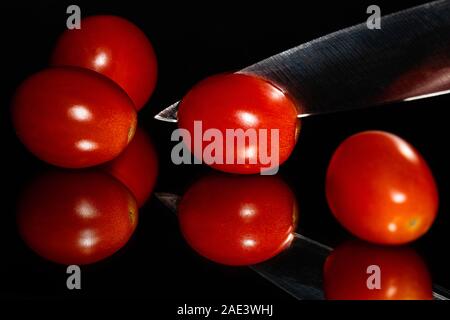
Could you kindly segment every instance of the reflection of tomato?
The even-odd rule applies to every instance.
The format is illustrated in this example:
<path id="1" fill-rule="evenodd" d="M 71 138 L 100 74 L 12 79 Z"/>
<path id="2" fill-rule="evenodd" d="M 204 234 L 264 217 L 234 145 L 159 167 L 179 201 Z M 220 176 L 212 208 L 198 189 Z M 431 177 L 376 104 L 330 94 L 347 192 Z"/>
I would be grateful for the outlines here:
<path id="1" fill-rule="evenodd" d="M 32 76 L 22 83 L 18 89 L 12 105 L 12 112 L 15 129 L 20 139 L 31 152 L 43 160 L 55 165 L 72 168 L 79 167 L 87 167 L 111 160 L 124 149 L 134 133 L 136 125 L 136 114 L 132 102 L 122 89 L 108 79 L 91 71 L 77 68 L 52 68 L 40 72 Z"/>
<path id="2" fill-rule="evenodd" d="M 138 110 L 144 106 L 156 86 L 157 66 L 156 57 L 152 46 L 142 31 L 132 23 L 120 17 L 103 15 L 88 17 L 81 21 L 81 29 L 66 30 L 59 39 L 53 53 L 52 60 L 52 65 L 59 66 L 76 66 L 94 70 L 112 79 L 126 91 L 135 104 Z"/>
<path id="3" fill-rule="evenodd" d="M 388 101 L 394 99 L 399 100 L 438 92 L 445 91 L 450 89 L 450 68 L 448 65 L 450 61 L 446 61 L 444 66 L 436 68 L 432 66 L 428 66 L 415 69 L 409 71 L 404 74 L 398 79 L 390 84 L 383 93 L 382 98 Z"/>
<path id="4" fill-rule="evenodd" d="M 86 264 L 95 262 L 108 257 L 125 245 L 135 229 L 138 216 L 137 207 L 134 198 L 122 184 L 106 173 L 94 171 L 85 172 L 57 172 L 49 173 L 36 179 L 25 191 L 20 200 L 17 220 L 20 233 L 27 245 L 40 256 L 55 262 L 65 264 Z"/>
<path id="5" fill-rule="evenodd" d="M 367 243 L 354 241 L 345 243 L 332 252 L 325 262 L 324 271 L 324 287 L 326 299 L 351 300 L 419 300 L 432 299 L 432 284 L 429 272 L 424 262 L 412 249 L 404 247 L 384 247 L 372 245 Z M 380 289 L 373 288 L 373 278 L 368 278 L 377 274 L 368 266 L 379 266 Z M 371 289 L 368 288 L 368 281 Z"/>
<path id="6" fill-rule="evenodd" d="M 189 245 L 201 255 L 216 262 L 229 265 L 245 265 L 254 264 L 269 259 L 288 247 L 293 238 L 297 214 L 297 207 L 295 198 L 288 186 L 276 177 L 261 176 L 249 177 L 227 176 L 212 176 L 200 180 L 187 191 L 180 202 L 178 214 L 181 231 Z"/>
<path id="7" fill-rule="evenodd" d="M 158 164 L 156 152 L 152 143 L 149 138 L 143 130 L 138 128 L 133 139 L 126 148 L 120 155 L 105 166 L 106 170 L 123 183 L 130 189 L 136 198 L 138 205 L 142 206 L 149 196 L 153 188 L 157 178 Z"/>
<path id="8" fill-rule="evenodd" d="M 450 89 L 450 54 L 443 55 L 442 52 L 450 52 L 450 44 L 447 44 L 447 48 L 441 48 L 437 51 L 429 50 L 426 55 L 427 57 L 420 62 L 415 64 L 400 74 L 390 83 L 386 86 L 382 92 L 381 99 L 386 101 L 399 100 L 407 98 L 416 97 L 423 95 L 435 93 L 441 91 L 445 91 Z"/>
<path id="9" fill-rule="evenodd" d="M 344 227 L 357 236 L 368 241 L 383 244 L 400 244 L 415 240 L 426 232 L 432 224 L 436 216 L 438 203 L 438 194 L 433 177 L 425 161 L 417 151 L 405 141 L 394 135 L 385 132 L 375 131 L 369 131 L 354 135 L 344 141 L 335 152 L 328 168 L 326 183 L 326 191 L 328 203 L 335 216 Z"/>
<path id="10" fill-rule="evenodd" d="M 222 164 L 216 163 L 211 165 L 214 169 L 235 173 L 259 173 L 261 169 L 270 167 L 260 155 L 276 156 L 270 152 L 272 148 L 278 148 L 279 154 L 279 159 L 274 159 L 279 165 L 287 160 L 295 145 L 299 126 L 297 119 L 297 109 L 293 100 L 281 90 L 265 80 L 252 76 L 240 74 L 222 74 L 205 79 L 194 87 L 180 102 L 178 113 L 179 127 L 189 131 L 192 138 L 194 136 L 194 121 L 202 121 L 202 130 L 214 129 L 219 130 L 223 137 L 223 141 L 218 143 L 223 151 L 221 158 Z M 235 140 L 232 146 L 226 143 L 226 129 L 256 130 L 257 138 L 253 141 L 247 140 L 240 145 Z M 201 150 L 194 150 L 195 156 L 209 164 L 208 159 L 204 158 Z M 267 134 L 267 145 L 263 147 L 264 134 L 259 134 L 259 129 L 265 129 Z M 279 140 L 272 141 L 271 134 L 276 132 L 272 129 L 279 129 Z M 203 149 L 212 142 L 204 142 Z M 232 160 L 227 162 L 228 157 Z"/>

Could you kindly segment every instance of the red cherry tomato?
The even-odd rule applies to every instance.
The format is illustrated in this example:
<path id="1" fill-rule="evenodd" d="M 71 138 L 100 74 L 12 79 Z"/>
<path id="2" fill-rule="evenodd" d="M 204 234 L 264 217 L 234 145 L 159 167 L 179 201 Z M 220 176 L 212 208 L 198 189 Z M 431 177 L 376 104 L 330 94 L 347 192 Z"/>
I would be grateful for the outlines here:
<path id="1" fill-rule="evenodd" d="M 183 197 L 179 205 L 178 216 L 181 230 L 188 244 L 201 255 L 215 262 L 230 265 L 248 265 L 258 263 L 273 257 L 289 246 L 293 238 L 297 217 L 297 206 L 295 197 L 287 185 L 275 177 L 261 176 L 247 177 L 225 176 L 211 176 L 200 180 L 191 187 Z"/>
<path id="2" fill-rule="evenodd" d="M 368 241 L 383 244 L 402 244 L 415 240 L 426 232 L 432 224 L 436 216 L 438 204 L 438 193 L 432 174 L 425 161 L 417 151 L 409 144 L 397 136 L 385 132 L 375 131 L 369 131 L 354 135 L 344 141 L 335 152 L 328 167 L 326 182 L 326 192 L 328 203 L 334 215 L 341 224 L 356 236 Z"/>
<path id="3" fill-rule="evenodd" d="M 136 114 L 132 102 L 122 89 L 110 80 L 94 72 L 79 68 L 52 68 L 37 73 L 25 80 L 17 90 L 12 107 L 13 122 L 18 136 L 28 149 L 39 158 L 57 166 L 75 168 L 93 166 L 110 160 L 117 156 L 127 145 L 128 141 L 133 137 L 136 126 Z"/>
<path id="4" fill-rule="evenodd" d="M 430 94 L 442 91 L 446 91 L 450 89 L 450 71 L 447 66 L 450 62 L 446 62 L 445 67 L 437 68 L 431 65 L 427 65 L 417 69 L 410 70 L 394 81 L 383 91 L 381 98 L 386 101 L 391 101 L 394 99 L 398 101 L 408 98 L 421 96 L 422 95 Z"/>
<path id="5" fill-rule="evenodd" d="M 428 300 L 433 298 L 431 277 L 425 264 L 420 257 L 412 249 L 404 247 L 383 247 L 357 241 L 345 243 L 332 252 L 325 262 L 324 269 L 324 289 L 326 298 L 333 300 Z M 377 285 L 376 278 L 379 274 L 379 289 L 373 286 Z M 379 270 L 369 266 L 377 266 Z"/>
<path id="6" fill-rule="evenodd" d="M 137 206 L 135 200 L 126 187 L 108 174 L 98 171 L 88 171 L 86 172 L 54 172 L 45 174 L 34 181 L 25 191 L 20 200 L 17 219 L 20 233 L 26 244 L 39 255 L 51 261 L 63 264 L 87 264 L 99 261 L 113 254 L 126 244 L 136 227 L 138 216 Z"/>
<path id="7" fill-rule="evenodd" d="M 222 164 L 218 163 L 212 164 L 213 168 L 226 172 L 250 174 L 258 173 L 268 165 L 262 163 L 260 154 L 271 155 L 272 144 L 279 151 L 278 164 L 281 164 L 288 159 L 296 143 L 299 127 L 296 104 L 290 97 L 277 87 L 265 80 L 257 77 L 241 74 L 223 74 L 210 77 L 202 81 L 189 91 L 187 95 L 181 100 L 178 111 L 179 128 L 187 129 L 191 136 L 194 137 L 194 121 L 202 121 L 203 132 L 209 129 L 218 129 L 224 138 L 221 146 L 223 151 Z M 267 133 L 267 145 L 264 150 L 259 136 L 255 144 L 248 139 L 240 146 L 235 140 L 231 145 L 226 143 L 226 129 L 252 129 L 256 130 L 265 129 Z M 196 158 L 203 159 L 203 151 L 210 142 L 203 142 L 202 150 L 193 150 Z M 279 129 L 279 141 L 272 141 L 271 134 L 273 129 Z M 234 152 L 230 158 L 234 159 L 231 164 L 226 162 L 229 152 Z M 238 157 L 244 157 L 246 163 L 238 163 Z"/>
<path id="8" fill-rule="evenodd" d="M 152 142 L 143 130 L 138 128 L 133 139 L 122 153 L 116 158 L 105 165 L 105 169 L 129 188 L 134 195 L 140 208 L 150 196 L 156 181 L 158 170 L 158 162 L 156 152 Z"/>
<path id="9" fill-rule="evenodd" d="M 126 91 L 133 101 L 137 110 L 141 109 L 145 104 L 155 88 L 157 75 L 157 62 L 153 47 L 143 32 L 132 23 L 120 17 L 105 15 L 87 17 L 81 21 L 81 29 L 66 30 L 59 39 L 55 47 L 50 63 L 55 66 L 76 66 L 90 69 L 98 72 L 108 77 L 117 83 Z"/>

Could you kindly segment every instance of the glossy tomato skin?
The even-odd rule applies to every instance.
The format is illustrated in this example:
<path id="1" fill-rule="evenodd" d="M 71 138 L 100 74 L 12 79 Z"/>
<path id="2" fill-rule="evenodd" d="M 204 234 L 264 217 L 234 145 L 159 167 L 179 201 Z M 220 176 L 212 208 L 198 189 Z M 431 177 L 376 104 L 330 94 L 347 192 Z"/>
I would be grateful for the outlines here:
<path id="1" fill-rule="evenodd" d="M 75 66 L 90 69 L 100 73 L 110 78 L 122 87 L 132 99 L 137 110 L 141 109 L 148 100 L 155 88 L 157 76 L 157 63 L 154 49 L 144 33 L 137 26 L 122 18 L 109 15 L 100 15 L 84 18 L 81 22 L 81 29 L 66 30 L 60 37 L 54 49 L 50 64 L 57 66 Z"/>
<path id="2" fill-rule="evenodd" d="M 191 136 L 194 137 L 194 121 L 202 121 L 202 130 L 217 129 L 223 134 L 223 164 L 216 163 L 211 165 L 215 169 L 231 173 L 250 174 L 258 173 L 269 165 L 260 162 L 258 143 L 253 144 L 248 141 L 242 149 L 238 149 L 237 144 L 233 150 L 228 149 L 225 141 L 226 129 L 257 129 L 267 129 L 267 154 L 271 154 L 272 142 L 279 148 L 279 164 L 285 162 L 292 152 L 297 140 L 300 124 L 297 118 L 297 106 L 290 96 L 274 85 L 264 79 L 253 76 L 241 74 L 220 74 L 208 78 L 200 82 L 189 91 L 180 102 L 178 112 L 178 119 L 179 127 L 188 130 Z M 271 142 L 271 129 L 279 129 L 279 141 Z M 234 155 L 234 160 L 232 164 L 226 163 L 227 154 L 232 151 Z M 237 158 L 239 154 L 245 154 L 246 164 L 239 164 Z M 202 151 L 194 150 L 194 154 L 198 159 L 203 159 Z M 210 142 L 204 142 L 202 150 L 207 146 Z M 250 160 L 256 162 L 251 165 Z"/>
<path id="3" fill-rule="evenodd" d="M 33 181 L 24 192 L 21 197 L 18 207 L 17 221 L 20 234 L 27 245 L 40 256 L 57 263 L 66 264 L 90 264 L 101 260 L 113 254 L 127 243 L 136 227 L 138 216 L 136 201 L 125 186 L 109 175 L 100 171 L 62 172 L 57 171 L 44 174 Z"/>
<path id="4" fill-rule="evenodd" d="M 287 185 L 277 177 L 259 176 L 222 176 L 218 175 L 204 178 L 195 183 L 183 196 L 178 209 L 178 216 L 180 228 L 188 244 L 201 255 L 212 261 L 227 265 L 250 265 L 264 261 L 276 255 L 289 246 L 292 240 L 297 220 L 297 206 L 296 199 Z"/>
<path id="5" fill-rule="evenodd" d="M 110 80 L 94 72 L 78 68 L 50 68 L 35 74 L 24 81 L 17 90 L 12 105 L 12 112 L 14 127 L 19 138 L 32 153 L 41 159 L 54 165 L 70 168 L 77 168 L 93 166 L 110 160 L 117 156 L 127 145 L 134 135 L 137 119 L 132 102 L 122 89 Z"/>
<path id="6" fill-rule="evenodd" d="M 329 255 L 324 266 L 324 289 L 326 298 L 333 300 L 429 300 L 433 298 L 432 291 L 432 281 L 427 266 L 421 258 L 413 249 L 405 247 L 386 247 L 374 245 L 360 241 L 350 241 L 341 245 Z M 378 266 L 380 273 L 380 289 L 369 289 L 367 283 L 369 279 L 369 284 L 374 285 L 374 280 L 368 278 L 375 274 L 373 270 L 368 270 L 368 266 Z"/>
<path id="7" fill-rule="evenodd" d="M 150 195 L 154 187 L 157 178 L 158 170 L 158 158 L 153 143 L 143 129 L 138 128 L 133 139 L 126 148 L 119 156 L 108 163 L 104 167 L 106 170 L 125 185 L 134 195 L 140 208 L 143 205 Z"/>
<path id="8" fill-rule="evenodd" d="M 360 238 L 372 242 L 382 244 L 403 244 L 414 240 L 427 232 L 436 217 L 438 205 L 438 192 L 433 176 L 427 164 L 420 154 L 408 143 L 395 135 L 379 131 L 367 131 L 351 136 L 342 143 L 335 152 L 329 164 L 326 181 L 326 196 L 331 210 L 339 222 L 348 230 Z"/>

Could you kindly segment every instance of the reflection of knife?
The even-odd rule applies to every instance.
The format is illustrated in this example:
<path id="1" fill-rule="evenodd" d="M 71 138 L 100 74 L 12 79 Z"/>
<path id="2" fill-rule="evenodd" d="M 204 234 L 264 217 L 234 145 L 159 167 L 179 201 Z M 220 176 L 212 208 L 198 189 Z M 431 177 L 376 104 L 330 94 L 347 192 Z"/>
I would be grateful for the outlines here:
<path id="1" fill-rule="evenodd" d="M 312 239 L 296 233 L 295 236 L 296 240 L 291 244 L 290 248 L 278 256 L 267 261 L 250 267 L 256 272 L 266 279 L 296 298 L 302 300 L 313 300 L 324 299 L 322 276 L 322 271 L 325 260 L 333 249 Z M 167 207 L 172 211 L 176 213 L 180 197 L 174 194 L 168 193 L 156 193 L 156 197 Z M 433 296 L 435 300 L 446 300 L 450 299 L 450 291 L 437 285 L 433 285 Z"/>
<path id="2" fill-rule="evenodd" d="M 275 83 L 286 90 L 299 101 L 301 106 L 300 117 L 316 114 L 367 107 L 397 101 L 418 99 L 450 92 L 450 1 L 442 0 L 423 5 L 386 16 L 381 18 L 381 29 L 368 29 L 366 22 L 317 39 L 288 50 L 254 64 L 237 72 L 261 76 Z M 155 118 L 164 121 L 177 122 L 177 102 L 159 113 Z"/>

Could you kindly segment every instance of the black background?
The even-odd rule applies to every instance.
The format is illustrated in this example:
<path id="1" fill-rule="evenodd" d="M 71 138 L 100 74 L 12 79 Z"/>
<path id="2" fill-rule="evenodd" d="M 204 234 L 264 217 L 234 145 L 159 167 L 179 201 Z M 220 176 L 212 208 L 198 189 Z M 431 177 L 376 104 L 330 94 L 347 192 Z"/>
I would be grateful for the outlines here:
<path id="1" fill-rule="evenodd" d="M 9 102 L 16 86 L 29 75 L 46 67 L 55 39 L 65 29 L 66 7 L 70 4 L 80 4 L 83 16 L 108 13 L 124 17 L 136 24 L 148 35 L 157 53 L 159 66 L 159 77 L 156 90 L 150 101 L 139 114 L 139 123 L 151 136 L 158 150 L 160 162 L 159 180 L 155 190 L 182 193 L 193 181 L 212 170 L 203 166 L 173 166 L 170 161 L 170 135 L 175 125 L 153 120 L 155 114 L 181 97 L 195 83 L 205 77 L 216 73 L 237 70 L 271 55 L 339 29 L 365 21 L 367 7 L 372 1 L 329 1 L 325 2 L 303 1 L 262 3 L 258 2 L 212 2 L 208 5 L 180 3 L 90 1 L 82 2 L 48 1 L 39 3 L 1 4 L 1 40 L 2 62 L 1 121 L 3 148 L 1 240 L 3 256 L 1 262 L 0 297 L 60 297 L 73 298 L 96 297 L 147 298 L 185 303 L 194 302 L 293 302 L 293 298 L 245 267 L 233 268 L 217 265 L 198 256 L 185 244 L 179 232 L 176 217 L 153 197 L 141 210 L 138 228 L 130 242 L 114 256 L 94 265 L 83 267 L 83 290 L 67 291 L 65 267 L 43 260 L 28 249 L 16 233 L 15 218 L 15 204 L 22 185 L 33 176 L 49 167 L 29 154 L 16 138 L 10 122 Z M 450 184 L 446 107 L 450 102 L 449 95 L 424 100 L 304 119 L 299 141 L 291 158 L 281 167 L 280 174 L 296 193 L 300 207 L 299 230 L 313 238 L 333 246 L 350 237 L 332 218 L 324 197 L 324 179 L 326 167 L 333 152 L 342 140 L 356 132 L 375 129 L 395 133 L 413 144 L 427 160 L 437 181 L 440 194 L 440 208 L 438 218 L 429 233 L 413 245 L 428 263 L 435 282 L 448 287 L 450 282 L 447 270 L 450 265 L 445 258 L 450 224 L 448 195 Z M 426 1 L 376 1 L 385 15 Z"/>

